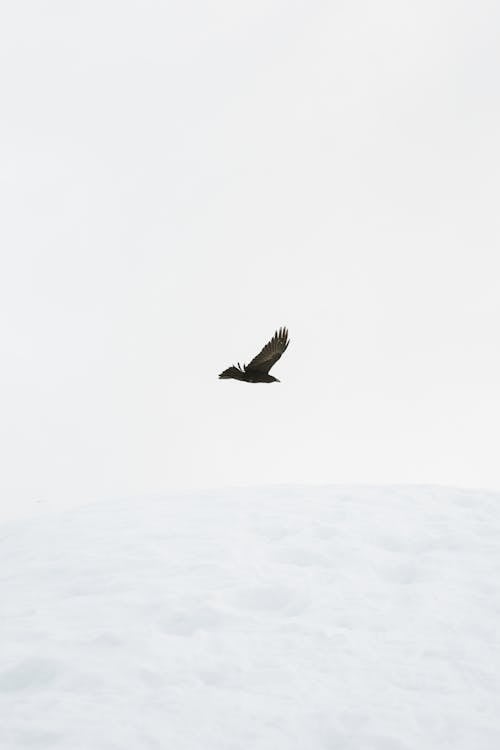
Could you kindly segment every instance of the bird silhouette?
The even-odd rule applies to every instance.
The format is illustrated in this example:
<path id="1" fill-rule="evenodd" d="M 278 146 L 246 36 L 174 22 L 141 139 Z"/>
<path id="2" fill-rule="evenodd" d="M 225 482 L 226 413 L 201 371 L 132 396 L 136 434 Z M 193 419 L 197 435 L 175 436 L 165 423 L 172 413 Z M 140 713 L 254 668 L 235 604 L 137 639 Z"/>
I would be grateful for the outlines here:
<path id="1" fill-rule="evenodd" d="M 276 331 L 271 339 L 255 357 L 251 361 L 248 365 L 242 365 L 232 366 L 223 371 L 219 376 L 220 379 L 236 379 L 242 381 L 253 383 L 263 383 L 280 382 L 278 379 L 269 374 L 269 371 L 279 359 L 289 345 L 288 332 L 287 328 L 283 327 Z"/>

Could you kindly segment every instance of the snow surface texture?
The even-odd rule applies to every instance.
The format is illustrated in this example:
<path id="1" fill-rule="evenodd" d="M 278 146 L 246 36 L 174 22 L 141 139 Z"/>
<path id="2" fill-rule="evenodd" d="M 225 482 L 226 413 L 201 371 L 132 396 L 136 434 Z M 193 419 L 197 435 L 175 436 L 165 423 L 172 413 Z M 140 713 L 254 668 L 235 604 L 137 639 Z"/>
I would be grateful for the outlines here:
<path id="1" fill-rule="evenodd" d="M 240 490 L 94 505 L 0 525 L 1 624 L 0 697 L 0 747 L 4 750 L 33 748 L 75 750 L 405 750 L 496 750 L 500 747 L 499 570 L 500 495 L 434 488 L 314 488 Z"/>

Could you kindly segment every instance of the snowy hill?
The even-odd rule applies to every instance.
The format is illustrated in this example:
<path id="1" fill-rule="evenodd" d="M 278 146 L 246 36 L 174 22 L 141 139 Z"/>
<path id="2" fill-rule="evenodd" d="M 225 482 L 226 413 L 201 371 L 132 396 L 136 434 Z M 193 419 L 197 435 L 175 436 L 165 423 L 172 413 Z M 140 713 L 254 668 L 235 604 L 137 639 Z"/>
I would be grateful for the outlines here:
<path id="1" fill-rule="evenodd" d="M 225 491 L 87 506 L 0 525 L 1 627 L 0 658 L 0 747 L 4 750 L 39 749 L 92 750 L 496 750 L 500 745 L 499 571 L 500 495 L 438 488 L 323 488 L 317 487 Z"/>

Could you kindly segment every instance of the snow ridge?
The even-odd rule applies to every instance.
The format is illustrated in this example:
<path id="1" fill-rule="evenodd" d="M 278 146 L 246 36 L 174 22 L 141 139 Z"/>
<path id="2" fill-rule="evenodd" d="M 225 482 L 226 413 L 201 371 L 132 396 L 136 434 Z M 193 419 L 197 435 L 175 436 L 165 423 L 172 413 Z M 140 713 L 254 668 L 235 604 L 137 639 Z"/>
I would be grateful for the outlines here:
<path id="1" fill-rule="evenodd" d="M 500 495 L 431 487 L 281 487 L 188 494 L 156 499 L 103 503 L 0 526 L 0 571 L 2 590 L 0 657 L 0 746 L 6 750 L 26 748 L 88 750 L 364 750 L 472 750 L 496 750 L 500 745 L 498 698 L 500 691 L 499 625 Z"/>

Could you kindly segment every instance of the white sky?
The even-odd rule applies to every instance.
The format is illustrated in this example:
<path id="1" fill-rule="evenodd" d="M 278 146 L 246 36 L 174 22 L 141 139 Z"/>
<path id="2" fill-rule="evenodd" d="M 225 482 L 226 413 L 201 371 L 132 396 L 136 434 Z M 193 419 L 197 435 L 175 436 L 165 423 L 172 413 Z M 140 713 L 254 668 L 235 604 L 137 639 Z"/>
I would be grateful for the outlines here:
<path id="1" fill-rule="evenodd" d="M 347 2 L 260 0 L 247 3 L 223 0 L 25 2 L 5 3 L 0 13 L 0 201 L 1 468 L 0 495 L 6 504 L 36 499 L 90 498 L 160 492 L 179 487 L 284 482 L 409 482 L 500 487 L 500 261 L 499 257 L 500 5 L 494 0 L 354 0 Z M 217 379 L 218 372 L 236 361 L 249 361 L 281 324 L 289 327 L 292 344 L 273 372 L 282 384 L 250 385 Z"/>

